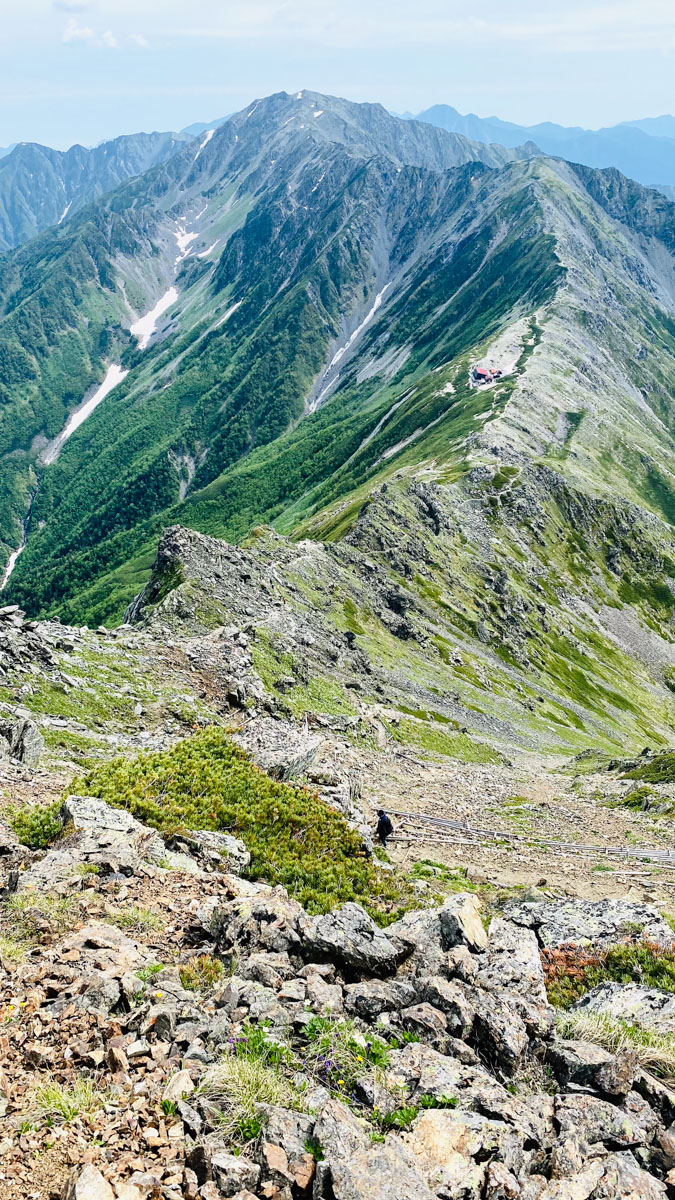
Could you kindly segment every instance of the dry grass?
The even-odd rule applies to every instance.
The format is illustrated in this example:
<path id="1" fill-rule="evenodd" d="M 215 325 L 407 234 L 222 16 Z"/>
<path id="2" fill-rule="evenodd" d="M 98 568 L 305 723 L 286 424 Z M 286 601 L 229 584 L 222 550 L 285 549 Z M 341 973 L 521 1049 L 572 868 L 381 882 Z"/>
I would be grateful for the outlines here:
<path id="1" fill-rule="evenodd" d="M 221 1111 L 222 1119 L 217 1131 L 233 1144 L 240 1144 L 249 1140 L 260 1132 L 260 1124 L 257 1114 L 257 1105 L 262 1104 L 271 1104 L 294 1110 L 302 1109 L 301 1098 L 278 1065 L 259 1058 L 249 1058 L 228 1054 L 206 1072 L 199 1091 L 214 1102 Z"/>
<path id="2" fill-rule="evenodd" d="M 106 907 L 105 914 L 105 920 L 122 930 L 130 930 L 139 932 L 149 932 L 162 930 L 164 921 L 160 913 L 150 908 L 143 908 L 136 905 L 130 905 L 123 908 Z"/>
<path id="3" fill-rule="evenodd" d="M 563 1013 L 558 1016 L 558 1031 L 566 1038 L 592 1042 L 613 1053 L 628 1051 L 635 1053 L 642 1068 L 660 1077 L 671 1086 L 675 1086 L 675 1035 L 657 1033 L 623 1021 L 614 1019 L 604 1014 L 587 1013 L 578 1010 Z"/>
<path id="4" fill-rule="evenodd" d="M 70 1087 L 51 1080 L 39 1087 L 34 1094 L 32 1109 L 36 1115 L 53 1124 L 68 1124 L 82 1115 L 94 1112 L 103 1107 L 112 1099 L 111 1092 L 98 1090 L 92 1081 L 85 1077 L 79 1077 Z"/>
<path id="5" fill-rule="evenodd" d="M 29 944 L 25 939 L 14 937 L 10 935 L 0 934 L 0 963 L 10 966 L 17 966 L 24 962 L 29 949 Z"/>
<path id="6" fill-rule="evenodd" d="M 73 928 L 78 918 L 78 905 L 75 897 L 71 895 L 63 896 L 55 896 L 45 893 L 37 894 L 27 889 L 9 897 L 2 906 L 3 915 L 10 919 L 19 936 L 28 939 L 35 936 L 38 926 L 46 921 L 54 933 L 63 933 Z"/>

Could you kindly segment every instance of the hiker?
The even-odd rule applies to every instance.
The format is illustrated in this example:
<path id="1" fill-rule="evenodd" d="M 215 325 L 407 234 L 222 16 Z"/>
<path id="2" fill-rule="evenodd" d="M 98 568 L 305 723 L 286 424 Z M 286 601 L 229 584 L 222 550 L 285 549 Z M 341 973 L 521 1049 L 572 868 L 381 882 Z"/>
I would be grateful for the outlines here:
<path id="1" fill-rule="evenodd" d="M 389 817 L 382 808 L 378 812 L 378 820 L 376 832 L 378 838 L 382 846 L 386 848 L 388 838 L 392 835 L 394 831 L 392 823 Z"/>

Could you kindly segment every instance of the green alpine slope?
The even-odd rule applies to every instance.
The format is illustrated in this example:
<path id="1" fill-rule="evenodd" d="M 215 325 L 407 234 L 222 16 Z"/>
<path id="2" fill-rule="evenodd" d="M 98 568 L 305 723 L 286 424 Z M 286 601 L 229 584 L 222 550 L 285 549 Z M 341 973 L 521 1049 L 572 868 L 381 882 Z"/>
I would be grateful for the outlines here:
<path id="1" fill-rule="evenodd" d="M 635 738 L 665 740 L 673 719 L 669 680 L 675 612 L 675 205 L 620 175 L 470 143 L 429 126 L 398 121 L 381 110 L 302 92 L 262 100 L 61 226 L 0 261 L 0 348 L 14 376 L 2 376 L 3 527 L 7 553 L 17 547 L 29 502 L 28 539 L 4 595 L 34 613 L 57 613 L 71 622 L 116 622 L 148 578 L 163 528 L 177 523 L 233 542 L 265 523 L 294 539 L 356 548 L 389 592 L 403 586 L 433 625 L 391 642 L 388 664 L 409 688 L 416 671 L 412 642 L 425 654 L 431 637 L 442 676 L 454 651 L 477 656 L 475 694 L 462 696 L 466 711 L 497 712 L 482 677 L 490 665 L 522 692 L 508 737 L 531 722 L 531 705 L 550 692 L 549 732 L 561 723 L 565 745 L 615 744 L 623 726 Z M 127 375 L 50 461 L 44 445 L 111 362 Z M 366 618 L 374 598 L 356 590 L 347 597 L 359 638 L 383 636 Z M 422 707 L 447 683 L 427 677 Z M 157 321 L 129 329 L 163 299 Z M 487 384 L 475 381 L 476 365 L 499 371 Z"/>

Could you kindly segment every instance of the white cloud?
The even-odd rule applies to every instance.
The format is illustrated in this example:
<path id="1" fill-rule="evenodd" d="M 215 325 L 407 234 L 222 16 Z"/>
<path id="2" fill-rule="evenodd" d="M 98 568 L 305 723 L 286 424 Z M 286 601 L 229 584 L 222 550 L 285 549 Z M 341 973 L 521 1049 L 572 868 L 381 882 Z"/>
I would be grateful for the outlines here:
<path id="1" fill-rule="evenodd" d="M 97 39 L 95 34 L 92 28 L 80 25 L 75 17 L 71 17 L 68 22 L 64 31 L 62 39 L 64 43 L 76 43 L 95 44 Z"/>
<path id="2" fill-rule="evenodd" d="M 106 30 L 101 35 L 89 26 L 81 25 L 75 17 L 70 17 L 62 36 L 63 43 L 78 44 L 101 48 L 114 49 L 118 47 L 118 40 L 111 30 Z"/>
<path id="3" fill-rule="evenodd" d="M 131 34 L 129 37 L 129 41 L 133 44 L 142 49 L 149 49 L 149 42 L 146 37 L 140 34 Z"/>

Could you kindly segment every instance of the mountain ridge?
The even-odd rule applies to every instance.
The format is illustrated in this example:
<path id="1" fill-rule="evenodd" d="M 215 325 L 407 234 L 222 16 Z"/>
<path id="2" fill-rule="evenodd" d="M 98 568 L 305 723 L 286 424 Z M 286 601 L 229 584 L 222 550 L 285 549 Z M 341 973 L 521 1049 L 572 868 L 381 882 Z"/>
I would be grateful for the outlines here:
<path id="1" fill-rule="evenodd" d="M 481 118 L 472 113 L 464 116 L 450 105 L 438 104 L 418 114 L 416 119 L 463 134 L 471 138 L 513 146 L 531 140 L 545 153 L 596 168 L 615 167 L 625 175 L 650 187 L 674 187 L 675 178 L 675 117 L 666 117 L 640 120 L 594 130 L 587 130 L 580 127 L 567 127 L 548 122 L 525 126 L 507 122 L 495 117 Z"/>
<path id="2" fill-rule="evenodd" d="M 96 198 L 112 190 L 127 178 L 141 174 L 171 155 L 188 137 L 182 134 L 156 133 L 125 135 L 89 149 L 77 144 L 63 152 L 36 143 L 22 142 L 11 148 L 0 160 L 0 252 L 12 249 L 52 226 L 59 224 Z"/>
<path id="3" fill-rule="evenodd" d="M 499 653 L 522 690 L 547 687 L 574 744 L 576 720 L 594 737 L 613 737 L 617 722 L 637 738 L 667 739 L 672 705 L 666 673 L 673 618 L 675 445 L 672 394 L 675 379 L 673 205 L 618 174 L 486 147 L 392 118 L 382 109 L 299 92 L 256 101 L 217 130 L 5 261 L 5 335 L 41 301 L 45 262 L 57 251 L 71 279 L 73 256 L 86 252 L 76 312 L 90 304 L 100 326 L 79 327 L 83 379 L 95 346 L 101 374 L 113 355 L 128 374 L 46 469 L 10 442 L 3 469 L 16 490 L 15 521 L 34 490 L 28 540 L 7 588 L 7 598 L 69 620 L 116 620 L 147 579 L 162 528 L 179 523 L 227 540 L 242 540 L 262 522 L 295 539 L 347 546 L 381 492 L 393 498 L 388 520 L 411 527 L 398 568 L 382 565 L 392 594 L 410 574 L 443 625 L 446 602 L 454 615 L 441 639 L 468 637 L 481 672 L 500 673 Z M 429 630 L 412 627 L 408 656 L 400 638 L 388 643 L 410 689 Z M 462 536 L 443 543 L 448 572 L 414 491 L 425 479 L 434 485 L 428 512 Z M 579 681 L 562 666 L 577 644 L 595 647 L 579 666 L 597 698 L 578 711 Z M 130 331 L 139 314 L 161 306 L 167 302 L 143 350 Z M 484 691 L 463 699 L 466 725 L 495 708 Z M 552 605 L 561 638 L 531 622 L 540 603 Z M 526 702 L 516 710 L 509 737 L 518 738 L 531 720 Z M 502 372 L 488 385 L 478 383 L 473 369 L 483 361 Z M 630 662 L 635 677 L 627 708 L 616 701 Z M 366 556 L 373 562 L 388 536 L 379 524 Z M 17 307 L 14 280 L 39 282 Z M 348 599 L 360 614 L 373 600 L 357 592 Z M 556 708 L 535 736 L 551 740 Z M 640 523 L 649 533 L 642 548 L 632 531 Z M 437 646 L 440 689 L 447 667 Z M 542 641 L 541 656 L 529 652 L 532 637 Z M 467 583 L 451 601 L 456 574 Z"/>

